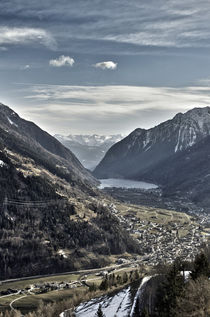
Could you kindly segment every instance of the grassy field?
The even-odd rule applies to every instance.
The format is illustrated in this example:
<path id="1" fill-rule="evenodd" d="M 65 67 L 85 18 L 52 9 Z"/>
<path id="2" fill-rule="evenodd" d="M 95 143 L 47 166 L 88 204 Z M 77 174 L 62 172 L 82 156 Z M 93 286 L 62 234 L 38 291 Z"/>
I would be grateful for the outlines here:
<path id="1" fill-rule="evenodd" d="M 35 279 L 25 280 L 12 282 L 4 283 L 1 285 L 0 286 L 0 291 L 3 291 L 9 289 L 9 288 L 14 289 L 24 289 L 36 283 L 58 282 L 62 282 L 63 281 L 68 282 L 72 282 L 78 280 L 80 274 L 71 274 L 67 275 L 60 275 L 48 277 L 41 278 Z M 1 303 L 1 298 L 0 301 Z"/>
<path id="2" fill-rule="evenodd" d="M 44 294 L 34 295 L 30 295 L 25 297 L 14 303 L 13 307 L 17 309 L 23 311 L 21 312 L 31 311 L 35 310 L 38 306 L 40 302 L 40 301 L 44 301 L 46 303 L 50 302 L 54 302 L 67 299 L 74 296 L 75 292 L 75 289 L 65 289 L 67 290 L 52 291 Z M 80 287 L 80 288 L 76 290 L 80 292 L 79 293 L 85 292 L 87 288 L 85 287 Z"/>
<path id="3" fill-rule="evenodd" d="M 12 301 L 16 299 L 22 297 L 20 296 L 24 296 L 20 294 L 18 295 L 14 295 L 6 297 L 1 298 L 0 301 L 0 307 L 3 306 L 9 307 L 9 305 L 11 302 Z"/>
<path id="4" fill-rule="evenodd" d="M 134 217 L 141 221 L 143 220 L 165 225 L 176 222 L 176 223 L 184 225 L 188 225 L 192 223 L 193 222 L 193 218 L 184 213 L 172 211 L 170 210 L 162 209 L 150 207 L 133 205 L 127 204 L 123 204 L 119 202 L 114 202 L 118 211 L 120 211 L 120 215 Z"/>
<path id="5" fill-rule="evenodd" d="M 58 301 L 68 299 L 76 295 L 76 293 L 81 295 L 88 291 L 88 287 L 82 285 L 75 288 L 49 291 L 49 292 L 41 294 L 31 295 L 26 291 L 21 294 L 8 296 L 4 297 L 0 297 L 0 310 L 4 310 L 9 307 L 10 303 L 15 299 L 20 298 L 20 300 L 16 301 L 13 305 L 13 307 L 24 312 L 35 310 L 39 306 L 40 301 L 44 301 L 45 303 Z M 10 282 L 4 284 L 0 286 L 0 290 L 6 290 L 10 288 L 14 289 L 23 290 L 31 285 L 50 282 L 70 282 L 77 281 L 84 278 L 84 274 L 70 274 L 68 275 L 59 275 L 51 277 L 32 279 L 24 281 Z M 101 284 L 103 277 L 93 273 L 86 276 L 85 278 L 87 283 L 90 284 L 94 283 L 97 287 Z M 128 273 L 136 269 L 131 266 L 131 267 L 120 268 L 110 273 L 115 273 L 115 275 L 123 276 L 124 271 Z M 21 298 L 24 294 L 28 296 Z M 102 295 L 100 291 L 96 293 Z M 90 280 L 90 282 L 87 281 Z"/>

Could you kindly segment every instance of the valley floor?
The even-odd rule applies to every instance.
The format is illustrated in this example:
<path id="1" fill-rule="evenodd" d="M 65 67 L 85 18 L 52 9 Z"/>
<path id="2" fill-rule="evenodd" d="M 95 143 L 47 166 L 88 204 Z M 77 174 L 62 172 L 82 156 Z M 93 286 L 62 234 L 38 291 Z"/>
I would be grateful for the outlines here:
<path id="1" fill-rule="evenodd" d="M 106 274 L 117 274 L 122 277 L 125 272 L 129 274 L 136 269 L 140 270 L 141 276 L 148 274 L 153 267 L 161 263 L 171 263 L 178 257 L 184 260 L 193 260 L 200 250 L 203 243 L 207 241 L 210 230 L 208 226 L 208 215 L 197 217 L 182 212 L 178 212 L 162 208 L 157 208 L 135 204 L 131 204 L 104 197 L 101 202 L 109 211 L 113 217 L 116 217 L 122 226 L 134 239 L 141 246 L 141 255 L 130 254 L 126 253 L 119 255 L 109 257 L 110 265 L 99 269 L 92 269 L 77 271 L 54 275 L 47 275 L 35 277 L 23 278 L 12 280 L 2 281 L 0 285 L 0 310 L 11 309 L 20 309 L 23 313 L 34 310 L 38 307 L 40 300 L 45 302 L 56 301 L 72 298 L 77 294 L 83 298 L 89 289 L 88 285 L 94 283 L 98 288 Z M 98 291 L 91 294 L 92 298 L 117 289 L 123 285 L 118 286 L 105 291 Z M 136 190 L 131 190 L 132 195 L 137 195 Z M 144 190 L 141 195 L 146 195 Z M 119 194 L 119 188 L 115 193 Z M 125 190 L 127 194 L 130 192 Z"/>
<path id="2" fill-rule="evenodd" d="M 122 203 L 113 200 L 113 203 L 108 205 L 110 210 L 119 220 L 122 225 L 141 246 L 142 251 L 142 255 L 136 258 L 146 265 L 157 265 L 160 263 L 171 263 L 178 257 L 184 260 L 192 261 L 200 251 L 202 244 L 208 241 L 210 227 L 206 223 L 201 224 L 206 219 L 203 217 L 199 218 L 181 212 L 177 212 L 170 210 L 145 206 L 134 205 Z"/>
<path id="3" fill-rule="evenodd" d="M 139 262 L 129 261 L 125 264 L 115 265 L 98 269 L 86 270 L 78 272 L 69 273 L 33 278 L 33 277 L 25 279 L 26 278 L 2 281 L 0 285 L 0 311 L 4 311 L 7 309 L 13 310 L 17 309 L 24 313 L 34 310 L 37 308 L 41 300 L 45 302 L 65 300 L 72 297 L 76 294 L 82 298 L 89 289 L 89 286 L 93 284 L 98 288 L 103 280 L 105 275 L 109 276 L 113 274 L 118 275 L 122 278 L 125 273 L 128 275 L 137 270 L 139 270 Z M 101 296 L 103 294 L 107 294 L 126 286 L 129 281 L 102 291 L 98 290 L 89 295 L 91 297 Z M 144 274 L 145 270 L 142 270 L 142 274 Z"/>

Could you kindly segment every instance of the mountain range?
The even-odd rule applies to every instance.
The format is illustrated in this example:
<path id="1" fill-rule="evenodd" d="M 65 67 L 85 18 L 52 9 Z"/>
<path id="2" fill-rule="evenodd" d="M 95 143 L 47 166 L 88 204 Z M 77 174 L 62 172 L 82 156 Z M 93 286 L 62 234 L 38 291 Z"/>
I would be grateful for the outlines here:
<path id="1" fill-rule="evenodd" d="M 192 199 L 200 202 L 204 205 L 208 205 L 209 200 L 208 197 L 209 193 L 208 189 L 210 184 L 210 165 L 209 160 L 210 156 L 210 106 L 203 108 L 195 108 L 183 114 L 179 113 L 172 119 L 162 123 L 155 127 L 150 129 L 137 129 L 125 138 L 111 147 L 103 159 L 95 169 L 93 174 L 98 178 L 122 178 L 140 180 L 144 180 L 155 183 L 163 187 L 163 194 L 172 195 L 182 192 L 186 194 Z"/>
<path id="2" fill-rule="evenodd" d="M 90 135 L 70 135 L 66 136 L 57 134 L 54 136 L 64 145 L 73 152 L 83 165 L 89 170 L 93 170 L 100 161 L 111 146 L 121 140 L 124 137 L 120 134 L 116 135 L 96 135 L 98 134 Z"/>
<path id="3" fill-rule="evenodd" d="M 140 252 L 140 247 L 121 226 L 120 222 L 111 213 L 108 207 L 103 201 L 103 197 L 97 188 L 98 182 L 81 164 L 72 152 L 53 137 L 33 123 L 20 118 L 13 110 L 0 103 L 0 202 L 1 206 L 0 221 L 0 275 L 1 279 L 23 276 L 68 271 L 80 268 L 96 267 L 108 264 L 111 254 L 121 254 L 125 252 Z"/>
<path id="4" fill-rule="evenodd" d="M 97 188 L 98 182 L 94 177 L 118 177 L 149 181 L 159 184 L 162 188 L 163 195 L 173 196 L 183 192 L 192 200 L 208 209 L 209 204 L 210 168 L 210 108 L 196 108 L 183 114 L 178 114 L 171 120 L 165 122 L 149 130 L 137 129 L 128 136 L 111 147 L 101 162 L 94 171 L 94 176 L 85 169 L 73 153 L 53 137 L 33 123 L 20 118 L 13 110 L 0 103 L 0 202 L 1 206 L 0 223 L 0 275 L 2 279 L 23 276 L 67 271 L 83 268 L 103 266 L 110 262 L 112 255 L 130 253 L 141 254 L 140 244 L 136 242 L 122 226 L 119 220 L 111 212 L 109 206 L 109 198 L 104 196 Z M 97 144 L 90 137 L 88 142 L 91 146 Z M 99 142 L 104 143 L 105 138 Z"/>

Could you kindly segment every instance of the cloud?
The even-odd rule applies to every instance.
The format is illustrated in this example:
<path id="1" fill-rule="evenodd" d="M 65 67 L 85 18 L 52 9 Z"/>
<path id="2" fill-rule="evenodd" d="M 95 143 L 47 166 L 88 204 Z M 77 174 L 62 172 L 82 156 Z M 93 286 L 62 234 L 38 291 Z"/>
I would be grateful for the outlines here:
<path id="1" fill-rule="evenodd" d="M 178 112 L 183 112 L 195 107 L 202 107 L 210 105 L 210 88 L 202 86 L 191 86 L 182 88 L 164 87 L 155 87 L 133 86 L 120 85 L 116 86 L 89 86 L 35 85 L 25 89 L 26 111 L 26 117 L 39 123 L 52 133 L 57 132 L 68 133 L 72 132 L 79 133 L 128 133 L 138 127 L 148 128 L 171 118 Z M 71 125 L 71 131 L 68 130 Z"/>
<path id="2" fill-rule="evenodd" d="M 54 39 L 49 32 L 46 31 L 42 29 L 35 28 L 31 28 L 23 27 L 25 28 L 19 27 L 0 27 L 0 45 L 11 44 L 15 44 L 17 45 L 22 44 L 26 44 L 31 43 L 29 44 L 39 43 L 51 48 L 55 46 L 56 44 L 55 40 Z"/>
<path id="3" fill-rule="evenodd" d="M 157 87 L 135 86 L 120 85 L 98 86 L 80 86 L 58 85 L 34 85 L 27 91 L 33 94 L 25 96 L 28 99 L 43 101 L 47 100 L 53 103 L 69 104 L 69 109 L 73 109 L 75 105 L 79 111 L 81 110 L 86 111 L 97 110 L 108 111 L 114 113 L 130 113 L 135 111 L 155 108 L 158 109 L 171 109 L 186 110 L 199 105 L 202 106 L 210 105 L 210 87 L 206 86 L 192 86 L 179 88 L 169 87 Z"/>
<path id="4" fill-rule="evenodd" d="M 75 62 L 76 61 L 72 58 L 68 56 L 61 55 L 59 58 L 50 60 L 49 63 L 49 65 L 55 67 L 70 66 L 72 67 Z"/>
<path id="5" fill-rule="evenodd" d="M 105 62 L 100 62 L 95 64 L 94 66 L 93 64 L 94 67 L 103 69 L 103 70 L 107 69 L 111 70 L 115 70 L 117 67 L 117 63 L 116 63 L 112 61 L 103 61 Z"/>
<path id="6" fill-rule="evenodd" d="M 17 23 L 22 23 L 29 26 L 38 27 L 49 30 L 58 40 L 59 44 L 63 51 L 78 51 L 84 53 L 84 48 L 95 54 L 97 41 L 107 43 L 106 49 L 111 53 L 114 51 L 113 44 L 118 53 L 122 54 L 126 51 L 121 49 L 121 43 L 126 44 L 129 52 L 136 49 L 136 46 L 145 46 L 150 50 L 152 45 L 153 48 L 166 47 L 174 48 L 199 47 L 210 47 L 210 3 L 206 0 L 199 0 L 199 5 L 197 0 L 170 0 L 172 1 L 159 0 L 141 1 L 137 0 L 129 1 L 125 0 L 105 1 L 104 2 L 96 0 L 86 1 L 79 0 L 74 3 L 66 0 L 61 3 L 55 0 L 48 0 L 44 1 L 36 0 L 24 0 L 20 1 L 16 0 L 2 0 L 0 3 L 0 20 L 3 25 L 17 25 Z"/>
<path id="7" fill-rule="evenodd" d="M 23 69 L 24 70 L 28 70 L 32 67 L 31 66 L 27 64 L 28 65 L 23 66 L 22 70 Z"/>

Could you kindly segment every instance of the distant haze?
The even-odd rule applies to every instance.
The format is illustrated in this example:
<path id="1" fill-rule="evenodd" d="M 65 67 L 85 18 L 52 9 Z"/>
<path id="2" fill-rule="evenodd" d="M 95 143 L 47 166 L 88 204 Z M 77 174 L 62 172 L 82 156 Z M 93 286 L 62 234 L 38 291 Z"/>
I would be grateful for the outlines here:
<path id="1" fill-rule="evenodd" d="M 121 140 L 124 137 L 121 135 L 72 135 L 65 136 L 57 134 L 54 136 L 63 144 L 73 152 L 83 165 L 85 168 L 92 170 L 96 167 L 111 146 Z"/>

